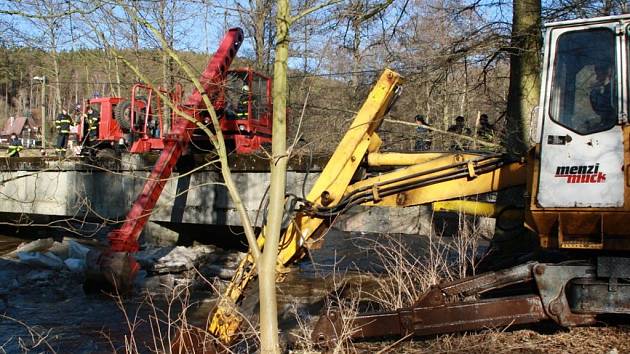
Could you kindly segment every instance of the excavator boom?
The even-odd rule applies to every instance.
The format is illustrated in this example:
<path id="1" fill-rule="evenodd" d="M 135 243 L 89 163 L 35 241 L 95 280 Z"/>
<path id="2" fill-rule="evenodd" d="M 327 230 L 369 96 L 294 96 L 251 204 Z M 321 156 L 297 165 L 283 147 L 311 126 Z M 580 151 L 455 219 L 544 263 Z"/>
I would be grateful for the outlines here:
<path id="1" fill-rule="evenodd" d="M 309 246 L 325 229 L 325 222 L 355 205 L 366 205 L 407 206 L 428 203 L 442 199 L 490 192 L 512 186 L 525 184 L 525 165 L 520 162 L 507 162 L 498 155 L 472 154 L 387 154 L 378 152 L 381 142 L 376 132 L 388 110 L 396 99 L 402 80 L 400 75 L 390 70 L 385 70 L 368 97 L 306 198 L 303 209 L 297 213 L 283 235 L 277 264 L 281 268 L 303 257 Z M 235 309 L 242 297 L 248 283 L 256 277 L 256 271 L 252 256 L 248 255 L 241 263 L 210 320 L 210 332 L 224 343 L 230 343 L 238 331 L 242 318 Z M 375 165 L 382 166 L 384 161 L 391 165 L 411 165 L 374 177 L 352 183 L 359 168 L 371 159 Z M 264 229 L 258 240 L 259 247 L 264 247 Z"/>
<path id="2" fill-rule="evenodd" d="M 313 203 L 325 203 L 333 205 L 340 200 L 367 151 L 377 149 L 380 144 L 380 140 L 374 132 L 381 123 L 384 115 L 397 95 L 399 86 L 402 82 L 401 76 L 390 70 L 386 70 L 381 76 L 358 113 L 350 128 L 343 138 L 341 142 L 306 198 Z M 210 320 L 210 332 L 225 343 L 230 343 L 234 338 L 242 321 L 241 317 L 234 309 L 240 300 L 247 285 L 256 275 L 255 265 L 250 254 L 241 263 Z M 282 242 L 283 246 L 278 257 L 278 264 L 283 265 L 300 258 L 304 255 L 305 245 L 319 229 L 323 222 L 321 218 L 310 216 L 304 213 L 298 213 L 283 235 Z M 265 238 L 264 229 L 258 240 L 259 246 L 263 247 Z"/>

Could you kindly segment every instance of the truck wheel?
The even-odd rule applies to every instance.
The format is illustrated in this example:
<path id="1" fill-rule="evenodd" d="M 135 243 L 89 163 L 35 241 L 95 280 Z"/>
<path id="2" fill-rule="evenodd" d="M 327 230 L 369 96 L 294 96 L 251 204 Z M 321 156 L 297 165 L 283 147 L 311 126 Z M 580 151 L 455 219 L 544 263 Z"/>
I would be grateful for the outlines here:
<path id="1" fill-rule="evenodd" d="M 114 116 L 117 122 L 124 133 L 129 133 L 131 125 L 130 119 L 131 111 L 131 102 L 126 100 L 118 103 L 116 107 L 114 112 Z"/>
<path id="2" fill-rule="evenodd" d="M 114 117 L 124 133 L 129 133 L 131 129 L 131 100 L 124 100 L 116 105 L 114 112 Z M 144 102 L 146 107 L 146 99 L 143 97 L 136 97 L 136 101 Z M 142 113 L 141 109 L 136 108 L 136 112 L 135 113 L 136 117 L 140 117 Z"/>

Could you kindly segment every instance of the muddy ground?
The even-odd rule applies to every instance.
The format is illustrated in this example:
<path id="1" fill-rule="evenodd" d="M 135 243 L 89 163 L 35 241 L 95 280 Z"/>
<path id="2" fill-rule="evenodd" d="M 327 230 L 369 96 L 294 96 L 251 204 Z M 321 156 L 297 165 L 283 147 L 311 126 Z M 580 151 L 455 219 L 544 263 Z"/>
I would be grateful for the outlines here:
<path id="1" fill-rule="evenodd" d="M 585 354 L 594 353 L 612 354 L 623 353 L 630 353 L 630 327 L 626 325 L 607 326 L 603 323 L 601 327 L 591 327 L 564 329 L 556 328 L 552 329 L 546 328 L 513 330 L 507 329 L 488 330 L 482 333 L 447 335 L 443 335 L 435 339 L 417 340 L 410 340 L 397 345 L 393 342 L 386 342 L 355 345 L 356 349 L 374 353 L 384 350 L 389 353 L 517 353 L 546 354 L 581 353 Z"/>
<path id="2" fill-rule="evenodd" d="M 121 302 L 107 295 L 86 293 L 83 288 L 83 274 L 64 266 L 59 268 L 34 265 L 14 257 L 0 257 L 0 353 L 34 352 L 79 353 L 102 353 L 138 351 L 144 353 L 163 351 L 163 347 L 155 341 L 157 328 L 162 330 L 163 341 L 168 343 L 169 328 L 164 322 L 180 313 L 182 304 L 178 301 L 168 302 L 172 297 L 168 289 L 174 289 L 179 284 L 188 290 L 185 295 L 191 305 L 188 314 L 188 321 L 203 327 L 207 315 L 215 302 L 215 291 L 226 284 L 242 254 L 208 245 L 184 248 L 170 247 L 147 249 L 139 255 L 144 269 L 136 284 L 135 295 Z M 500 328 L 469 334 L 455 334 L 423 339 L 411 339 L 349 344 L 345 352 L 437 353 L 630 353 L 630 321 L 615 319 L 614 323 L 602 323 L 597 327 L 564 329 L 551 325 L 538 326 L 532 329 Z M 339 231 L 330 234 L 325 247 L 312 253 L 310 258 L 294 268 L 290 277 L 278 287 L 283 333 L 300 333 L 294 320 L 296 313 L 309 324 L 314 322 L 321 307 L 323 298 L 335 285 L 331 273 L 345 271 L 346 277 L 356 277 L 356 270 L 373 268 L 368 251 Z M 2 238 L 0 244 L 4 252 L 11 251 L 22 239 Z M 62 259 L 72 258 L 63 242 L 50 249 Z M 406 238 L 410 248 L 422 249 L 426 247 L 426 240 L 421 238 Z M 308 346 L 308 342 L 298 342 L 297 346 Z M 154 320 L 159 317 L 161 322 L 157 326 Z M 306 352 L 294 347 L 293 352 Z"/>

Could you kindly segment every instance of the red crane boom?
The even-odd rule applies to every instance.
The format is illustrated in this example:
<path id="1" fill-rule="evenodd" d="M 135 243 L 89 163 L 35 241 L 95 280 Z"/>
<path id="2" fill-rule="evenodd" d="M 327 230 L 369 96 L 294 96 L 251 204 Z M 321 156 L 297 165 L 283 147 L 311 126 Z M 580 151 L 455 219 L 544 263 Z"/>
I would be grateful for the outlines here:
<path id="1" fill-rule="evenodd" d="M 164 147 L 140 194 L 134 202 L 126 217 L 124 224 L 118 229 L 112 231 L 108 236 L 111 252 L 135 252 L 139 250 L 138 238 L 150 216 L 175 165 L 188 145 L 191 133 L 196 124 L 178 115 L 174 121 L 172 131 L 164 138 Z M 210 61 L 201 76 L 200 81 L 206 93 L 213 103 L 221 93 L 220 88 L 228 70 L 243 40 L 243 31 L 239 28 L 233 28 L 226 33 L 218 49 Z M 202 98 L 202 93 L 195 89 L 180 109 L 196 119 L 200 118 L 200 112 L 206 108 Z M 138 270 L 138 265 L 134 263 L 132 271 Z"/>

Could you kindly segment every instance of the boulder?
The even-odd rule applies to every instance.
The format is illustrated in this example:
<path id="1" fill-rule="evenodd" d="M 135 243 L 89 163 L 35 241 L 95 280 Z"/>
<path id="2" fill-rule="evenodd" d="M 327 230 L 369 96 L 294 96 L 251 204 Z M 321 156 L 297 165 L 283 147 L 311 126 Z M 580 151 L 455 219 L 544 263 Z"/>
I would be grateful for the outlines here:
<path id="1" fill-rule="evenodd" d="M 43 239 L 40 239 L 26 243 L 20 244 L 15 250 L 4 255 L 4 257 L 9 258 L 19 258 L 18 253 L 23 252 L 29 253 L 36 252 L 44 252 L 49 250 L 53 246 L 55 242 L 52 238 L 47 238 Z"/>
<path id="2" fill-rule="evenodd" d="M 63 260 L 55 255 L 51 252 L 42 253 L 36 252 L 18 252 L 17 254 L 18 258 L 22 263 L 30 265 L 58 270 L 64 269 L 64 264 Z"/>

